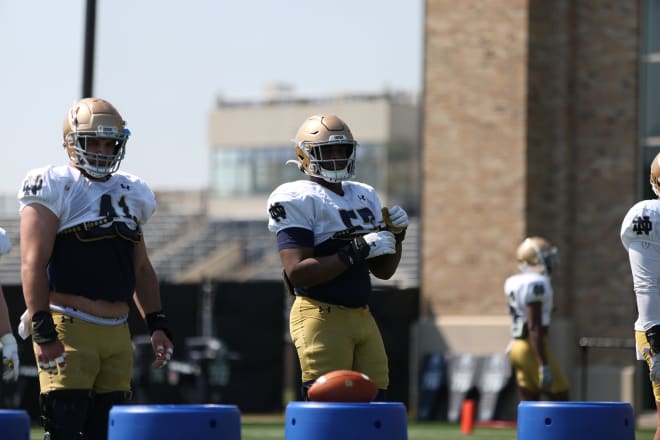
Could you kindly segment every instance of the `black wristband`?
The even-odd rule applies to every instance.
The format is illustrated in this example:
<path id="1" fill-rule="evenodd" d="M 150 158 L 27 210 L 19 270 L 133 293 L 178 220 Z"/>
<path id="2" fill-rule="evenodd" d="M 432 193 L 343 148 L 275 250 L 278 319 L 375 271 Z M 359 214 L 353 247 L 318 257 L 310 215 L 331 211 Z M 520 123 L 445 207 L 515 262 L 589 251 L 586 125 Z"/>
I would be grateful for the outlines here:
<path id="1" fill-rule="evenodd" d="M 172 342 L 173 338 L 169 329 L 169 325 L 167 317 L 162 311 L 145 314 L 145 319 L 148 330 L 151 336 L 156 330 L 162 330 Z"/>
<path id="2" fill-rule="evenodd" d="M 338 250 L 337 255 L 342 262 L 348 266 L 351 266 L 356 263 L 364 260 L 369 254 L 370 249 L 363 237 L 357 237 L 350 241 L 350 243 Z"/>
<path id="3" fill-rule="evenodd" d="M 33 341 L 38 344 L 45 344 L 54 341 L 58 339 L 57 333 L 51 313 L 47 311 L 39 311 L 34 313 L 32 317 Z"/>
<path id="4" fill-rule="evenodd" d="M 401 243 L 405 238 L 407 228 L 404 228 L 401 232 L 394 234 L 396 242 L 399 243 Z"/>

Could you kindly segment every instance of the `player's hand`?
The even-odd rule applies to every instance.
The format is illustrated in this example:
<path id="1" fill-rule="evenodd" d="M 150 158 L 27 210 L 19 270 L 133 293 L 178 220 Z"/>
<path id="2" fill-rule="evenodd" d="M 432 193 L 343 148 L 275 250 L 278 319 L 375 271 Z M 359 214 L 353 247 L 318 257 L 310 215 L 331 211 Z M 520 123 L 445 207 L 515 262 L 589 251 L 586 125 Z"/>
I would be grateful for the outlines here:
<path id="1" fill-rule="evenodd" d="M 653 383 L 660 383 L 660 353 L 651 355 L 651 363 L 649 373 L 650 378 Z"/>
<path id="2" fill-rule="evenodd" d="M 546 365 L 539 366 L 539 379 L 540 385 L 542 390 L 548 390 L 551 385 L 553 380 L 552 371 L 550 365 Z"/>
<path id="3" fill-rule="evenodd" d="M 18 380 L 20 366 L 16 339 L 12 333 L 7 333 L 0 338 L 0 343 L 2 343 L 2 358 L 3 368 L 2 377 L 4 381 L 14 381 Z"/>
<path id="4" fill-rule="evenodd" d="M 396 253 L 396 247 L 395 249 L 396 241 L 392 232 L 388 231 L 380 231 L 367 234 L 362 237 L 367 245 L 369 246 L 369 254 L 364 258 L 368 259 L 387 254 L 392 254 Z"/>
<path id="5" fill-rule="evenodd" d="M 157 369 L 165 367 L 171 359 L 174 351 L 174 347 L 172 342 L 163 330 L 155 330 L 151 336 L 151 342 L 156 358 L 152 365 L 153 368 Z"/>
<path id="6" fill-rule="evenodd" d="M 35 345 L 35 355 L 38 367 L 50 374 L 57 374 L 66 368 L 66 355 L 63 343 L 58 339 L 45 343 Z"/>
<path id="7" fill-rule="evenodd" d="M 408 216 L 406 212 L 400 205 L 395 205 L 390 208 L 384 207 L 383 206 L 382 211 L 383 217 L 388 230 L 396 234 L 403 232 L 408 226 L 409 222 Z"/>

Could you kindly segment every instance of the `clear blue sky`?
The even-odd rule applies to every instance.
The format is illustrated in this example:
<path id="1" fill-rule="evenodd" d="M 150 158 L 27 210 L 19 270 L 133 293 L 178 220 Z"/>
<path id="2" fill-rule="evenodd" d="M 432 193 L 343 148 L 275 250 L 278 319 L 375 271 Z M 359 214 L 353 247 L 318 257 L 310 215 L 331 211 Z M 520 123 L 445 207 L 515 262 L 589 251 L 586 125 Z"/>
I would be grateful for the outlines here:
<path id="1" fill-rule="evenodd" d="M 143 177 L 154 189 L 205 188 L 208 179 L 207 120 L 217 95 L 230 99 L 260 99 L 266 84 L 279 81 L 293 86 L 297 95 L 323 96 L 339 92 L 377 92 L 386 89 L 419 92 L 422 80 L 423 0 L 336 0 L 332 2 L 309 0 L 192 0 L 187 2 L 168 0 L 97 0 L 97 19 L 94 94 L 110 101 L 120 110 L 132 132 L 122 169 Z M 4 138 L 0 184 L 0 194 L 15 193 L 26 172 L 33 167 L 67 162 L 61 143 L 61 125 L 65 112 L 82 93 L 85 0 L 48 1 L 0 0 L 0 127 Z"/>

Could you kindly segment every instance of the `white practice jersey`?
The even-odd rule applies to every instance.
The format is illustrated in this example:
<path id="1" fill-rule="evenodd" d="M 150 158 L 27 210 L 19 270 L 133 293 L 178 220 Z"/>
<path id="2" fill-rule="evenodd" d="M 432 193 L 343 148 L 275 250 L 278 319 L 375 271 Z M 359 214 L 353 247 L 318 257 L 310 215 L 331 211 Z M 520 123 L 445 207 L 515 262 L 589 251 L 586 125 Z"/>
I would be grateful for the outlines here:
<path id="1" fill-rule="evenodd" d="M 94 181 L 87 178 L 76 167 L 66 166 L 49 166 L 32 170 L 27 175 L 18 193 L 21 213 L 27 205 L 40 204 L 52 211 L 59 220 L 57 233 L 47 269 L 50 290 L 82 296 L 95 300 L 100 299 L 107 301 L 130 301 L 136 285 L 136 278 L 134 262 L 135 244 L 143 240 L 141 227 L 154 213 L 156 205 L 155 197 L 147 185 L 135 176 L 122 172 L 115 173 L 107 181 Z"/>
<path id="2" fill-rule="evenodd" d="M 91 227 L 109 227 L 114 223 L 124 223 L 129 231 L 138 231 L 139 226 L 145 224 L 155 211 L 156 203 L 154 194 L 144 182 L 135 176 L 119 171 L 106 181 L 90 181 L 78 169 L 68 165 L 48 166 L 29 171 L 18 193 L 18 198 L 21 212 L 26 205 L 37 203 L 46 207 L 59 218 L 58 233 L 76 226 L 87 225 Z"/>
<path id="3" fill-rule="evenodd" d="M 545 275 L 529 270 L 511 276 L 506 279 L 504 286 L 504 292 L 508 302 L 509 310 L 512 320 L 511 327 L 512 337 L 517 338 L 523 337 L 528 318 L 526 309 L 528 304 L 534 302 L 542 302 L 542 326 L 550 326 L 552 307 L 553 309 L 553 291 L 549 277 Z"/>
<path id="4" fill-rule="evenodd" d="M 634 325 L 635 330 L 644 332 L 655 325 L 660 325 L 660 230 L 660 200 L 654 199 L 637 202 L 626 214 L 622 223 L 620 234 L 623 246 L 628 253 L 637 305 L 638 317 Z"/>
<path id="5" fill-rule="evenodd" d="M 334 254 L 352 238 L 374 231 L 384 226 L 380 200 L 372 187 L 363 183 L 348 181 L 342 182 L 343 195 L 339 195 L 322 185 L 309 180 L 300 180 L 281 185 L 273 191 L 268 200 L 269 230 L 276 233 L 279 250 L 298 247 L 314 247 L 314 256 L 322 256 Z M 353 265 L 333 279 L 307 288 L 295 288 L 295 294 L 313 298 L 320 301 L 351 307 L 361 307 L 368 303 L 371 293 L 371 284 L 369 266 L 365 260 Z"/>
<path id="6" fill-rule="evenodd" d="M 301 180 L 282 184 L 273 191 L 268 200 L 269 220 L 268 226 L 269 230 L 276 233 L 283 229 L 295 227 L 313 231 L 315 246 L 332 238 L 346 238 L 371 232 L 376 230 L 384 225 L 381 209 L 381 203 L 375 191 L 371 186 L 359 182 L 345 181 L 341 183 L 345 195 L 340 195 L 319 184 L 309 180 Z"/>

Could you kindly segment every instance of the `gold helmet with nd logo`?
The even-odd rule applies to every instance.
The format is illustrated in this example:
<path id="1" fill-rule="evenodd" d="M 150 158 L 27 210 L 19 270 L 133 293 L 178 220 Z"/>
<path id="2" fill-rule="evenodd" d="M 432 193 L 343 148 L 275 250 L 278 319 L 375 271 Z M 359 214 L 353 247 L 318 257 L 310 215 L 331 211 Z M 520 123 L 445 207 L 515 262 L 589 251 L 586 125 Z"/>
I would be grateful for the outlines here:
<path id="1" fill-rule="evenodd" d="M 516 252 L 517 260 L 521 269 L 529 269 L 550 275 L 554 269 L 558 268 L 558 262 L 557 249 L 547 239 L 537 236 L 533 236 L 525 239 L 518 247 Z"/>
<path id="2" fill-rule="evenodd" d="M 350 129 L 346 123 L 337 116 L 320 114 L 309 117 L 298 129 L 295 140 L 296 160 L 288 161 L 294 163 L 307 175 L 320 178 L 329 182 L 338 182 L 350 179 L 355 176 L 355 163 L 357 143 L 354 139 Z M 328 153 L 331 146 L 345 146 L 344 154 L 340 157 Z"/>
<path id="3" fill-rule="evenodd" d="M 113 105 L 103 99 L 95 98 L 84 98 L 75 103 L 67 113 L 63 122 L 63 145 L 72 163 L 93 178 L 100 179 L 106 178 L 117 171 L 125 153 L 125 146 L 130 134 L 122 117 Z M 87 151 L 87 142 L 91 139 L 109 139 L 114 140 L 114 149 L 113 154 L 94 153 Z"/>

